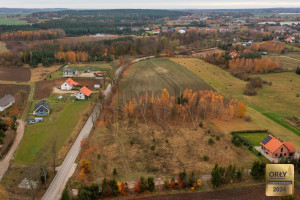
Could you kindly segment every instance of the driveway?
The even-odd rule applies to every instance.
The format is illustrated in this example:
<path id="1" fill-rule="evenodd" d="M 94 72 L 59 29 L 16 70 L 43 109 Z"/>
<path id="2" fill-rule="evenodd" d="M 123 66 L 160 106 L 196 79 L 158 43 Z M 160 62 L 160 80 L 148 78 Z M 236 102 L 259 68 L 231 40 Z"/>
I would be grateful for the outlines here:
<path id="1" fill-rule="evenodd" d="M 10 161 L 13 157 L 13 155 L 19 144 L 24 134 L 25 126 L 25 125 L 24 121 L 21 120 L 17 120 L 18 124 L 17 130 L 17 134 L 14 141 L 12 146 L 11 147 L 9 151 L 6 155 L 4 159 L 0 161 L 0 182 L 2 178 L 7 169 L 8 169 Z"/>

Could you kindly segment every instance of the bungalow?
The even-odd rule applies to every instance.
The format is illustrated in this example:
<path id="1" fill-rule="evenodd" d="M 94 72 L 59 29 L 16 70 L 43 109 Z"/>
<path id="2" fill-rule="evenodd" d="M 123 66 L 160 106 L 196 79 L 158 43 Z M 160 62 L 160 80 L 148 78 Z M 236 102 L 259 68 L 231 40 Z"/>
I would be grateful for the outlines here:
<path id="1" fill-rule="evenodd" d="M 50 114 L 50 105 L 44 100 L 41 101 L 37 104 L 35 104 L 34 111 L 33 110 L 33 115 L 41 116 L 45 116 Z"/>
<path id="2" fill-rule="evenodd" d="M 295 37 L 291 36 L 289 36 L 289 37 L 285 39 L 285 42 L 289 43 L 293 43 L 295 39 Z"/>
<path id="3" fill-rule="evenodd" d="M 60 87 L 61 90 L 72 90 L 73 87 L 77 85 L 78 85 L 78 83 L 74 81 L 70 78 L 68 78 Z"/>
<path id="4" fill-rule="evenodd" d="M 67 68 L 63 70 L 63 74 L 66 75 L 78 75 L 79 74 L 76 68 Z"/>
<path id="5" fill-rule="evenodd" d="M 282 142 L 270 134 L 260 143 L 262 146 L 262 148 L 266 154 L 267 154 L 274 158 L 287 157 L 294 157 L 296 150 L 293 143 L 291 142 Z"/>
<path id="6" fill-rule="evenodd" d="M 91 90 L 90 90 L 85 86 L 81 88 L 75 95 L 76 99 L 80 100 L 84 100 L 89 98 L 91 96 L 92 92 Z"/>
<path id="7" fill-rule="evenodd" d="M 15 98 L 10 94 L 6 95 L 0 99 L 0 112 L 5 110 L 5 109 L 9 107 L 15 102 Z"/>

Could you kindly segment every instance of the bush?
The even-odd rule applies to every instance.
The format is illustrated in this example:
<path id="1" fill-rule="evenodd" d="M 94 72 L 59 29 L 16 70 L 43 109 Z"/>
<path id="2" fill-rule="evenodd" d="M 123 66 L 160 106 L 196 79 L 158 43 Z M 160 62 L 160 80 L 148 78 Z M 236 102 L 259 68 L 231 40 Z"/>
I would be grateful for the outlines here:
<path id="1" fill-rule="evenodd" d="M 211 133 L 210 129 L 208 129 L 207 132 L 209 135 Z"/>
<path id="2" fill-rule="evenodd" d="M 300 75 L 300 67 L 298 66 L 296 70 L 296 74 Z"/>
<path id="3" fill-rule="evenodd" d="M 155 150 L 156 146 L 154 145 L 153 144 L 150 148 L 151 150 Z"/>
<path id="4" fill-rule="evenodd" d="M 261 156 L 262 155 L 259 151 L 258 154 L 258 156 Z"/>
<path id="5" fill-rule="evenodd" d="M 167 138 L 165 141 L 167 144 L 169 142 Z"/>
<path id="6" fill-rule="evenodd" d="M 116 168 L 113 168 L 113 175 L 116 176 L 117 174 L 117 172 Z"/>
<path id="7" fill-rule="evenodd" d="M 251 116 L 245 116 L 244 119 L 246 121 L 252 121 L 252 120 Z"/>
<path id="8" fill-rule="evenodd" d="M 99 153 L 97 156 L 98 161 L 100 158 L 101 160 L 101 155 Z"/>
<path id="9" fill-rule="evenodd" d="M 249 150 L 252 151 L 253 149 L 253 147 L 251 146 L 249 146 Z"/>
<path id="10" fill-rule="evenodd" d="M 210 145 L 214 144 L 214 140 L 211 138 L 209 138 L 208 143 Z"/>
<path id="11" fill-rule="evenodd" d="M 151 193 L 152 192 L 155 190 L 155 185 L 154 178 L 152 177 L 148 177 L 147 182 L 148 189 Z"/>
<path id="12" fill-rule="evenodd" d="M 217 142 L 218 141 L 220 140 L 220 136 L 218 134 L 216 137 Z"/>
<path id="13" fill-rule="evenodd" d="M 151 171 L 154 172 L 158 171 L 158 168 L 156 166 L 152 165 L 151 167 Z"/>
<path id="14" fill-rule="evenodd" d="M 164 181 L 164 189 L 169 189 L 170 185 L 169 179 L 167 177 Z"/>
<path id="15" fill-rule="evenodd" d="M 134 140 L 133 138 L 130 142 L 131 146 L 134 144 Z"/>
<path id="16" fill-rule="evenodd" d="M 71 200 L 71 198 L 68 190 L 65 188 L 63 191 L 62 195 L 60 200 Z"/>
<path id="17" fill-rule="evenodd" d="M 199 127 L 203 127 L 203 123 L 201 121 L 199 124 Z"/>
<path id="18" fill-rule="evenodd" d="M 156 152 L 155 155 L 158 156 L 159 156 L 159 152 Z"/>
<path id="19" fill-rule="evenodd" d="M 234 142 L 233 142 L 235 146 L 240 147 L 242 144 L 241 140 L 239 138 L 235 138 Z"/>
<path id="20" fill-rule="evenodd" d="M 250 175 L 251 174 L 255 180 L 263 179 L 265 177 L 265 173 L 266 163 L 257 161 L 255 161 L 252 165 L 251 171 Z"/>
<path id="21" fill-rule="evenodd" d="M 209 156 L 205 155 L 204 154 L 203 159 L 204 161 L 208 161 L 209 160 Z"/>

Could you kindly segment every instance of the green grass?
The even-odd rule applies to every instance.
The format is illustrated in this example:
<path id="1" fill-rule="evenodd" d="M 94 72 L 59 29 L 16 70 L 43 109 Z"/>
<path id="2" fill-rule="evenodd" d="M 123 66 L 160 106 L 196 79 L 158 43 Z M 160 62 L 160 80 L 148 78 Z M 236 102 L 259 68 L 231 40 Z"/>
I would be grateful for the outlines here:
<path id="1" fill-rule="evenodd" d="M 5 17 L 1 18 L 0 19 L 0 25 L 19 25 L 28 24 L 27 21 L 23 20 L 22 20 L 18 17 L 9 18 Z"/>
<path id="2" fill-rule="evenodd" d="M 96 63 L 92 63 L 78 64 L 72 64 L 68 67 L 73 67 L 77 69 L 79 71 L 83 71 L 89 69 L 93 70 L 91 71 L 103 70 L 112 69 L 112 65 L 110 63 L 102 62 L 94 62 Z"/>
<path id="3" fill-rule="evenodd" d="M 144 95 L 147 90 L 149 95 L 153 94 L 156 95 L 160 95 L 163 89 L 166 88 L 170 94 L 178 96 L 183 93 L 186 88 L 197 90 L 209 89 L 214 90 L 212 87 L 199 77 L 179 64 L 176 63 L 168 59 L 158 58 L 154 58 L 156 59 L 147 60 L 139 62 L 135 64 L 125 73 L 124 80 L 121 81 L 119 90 L 120 98 L 124 97 L 124 101 L 127 101 L 131 98 L 133 98 L 137 95 Z"/>
<path id="4" fill-rule="evenodd" d="M 56 71 L 51 74 L 51 79 L 48 75 L 47 80 L 49 80 L 61 78 L 63 74 L 61 70 L 58 70 Z"/>
<path id="5" fill-rule="evenodd" d="M 268 133 L 264 132 L 260 133 L 238 133 L 238 135 L 246 139 L 250 142 L 255 146 L 260 146 L 260 142 L 266 137 L 268 136 Z"/>
<path id="6" fill-rule="evenodd" d="M 50 115 L 44 118 L 44 122 L 39 123 L 32 125 L 27 125 L 24 136 L 16 152 L 14 162 L 18 164 L 28 164 L 36 162 L 39 156 L 39 152 L 44 150 L 44 148 L 47 149 L 49 142 L 55 138 L 57 138 L 58 150 L 64 145 L 67 139 L 70 135 L 74 129 L 80 119 L 80 114 L 84 112 L 88 108 L 89 101 L 62 102 L 57 102 L 51 99 L 49 102 L 51 106 L 51 111 Z"/>
<path id="7" fill-rule="evenodd" d="M 286 48 L 290 50 L 291 50 L 295 51 L 300 52 L 300 48 L 298 47 L 296 47 L 290 44 L 286 44 L 285 47 Z"/>

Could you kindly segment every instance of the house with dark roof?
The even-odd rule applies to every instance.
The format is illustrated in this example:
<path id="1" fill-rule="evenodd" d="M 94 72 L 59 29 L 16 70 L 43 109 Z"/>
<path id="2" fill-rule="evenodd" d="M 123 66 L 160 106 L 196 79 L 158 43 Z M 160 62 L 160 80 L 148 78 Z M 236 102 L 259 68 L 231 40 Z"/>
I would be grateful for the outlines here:
<path id="1" fill-rule="evenodd" d="M 41 101 L 37 104 L 35 104 L 34 111 L 33 110 L 33 115 L 41 116 L 45 116 L 50 114 L 50 105 L 44 100 Z"/>
<path id="2" fill-rule="evenodd" d="M 291 142 L 283 142 L 274 137 L 274 136 L 270 134 L 260 143 L 262 146 L 262 148 L 266 154 L 270 155 L 272 158 L 289 157 L 294 157 L 296 150 L 293 143 Z"/>
<path id="3" fill-rule="evenodd" d="M 66 75 L 78 75 L 79 74 L 77 69 L 75 68 L 67 68 L 63 69 L 63 74 Z"/>
<path id="4" fill-rule="evenodd" d="M 92 91 L 85 86 L 81 88 L 75 95 L 76 99 L 80 100 L 84 100 L 89 98 L 91 96 L 92 92 Z"/>
<path id="5" fill-rule="evenodd" d="M 11 106 L 15 102 L 15 98 L 10 94 L 8 94 L 6 95 L 0 99 L 0 112 L 5 110 L 7 108 Z"/>

